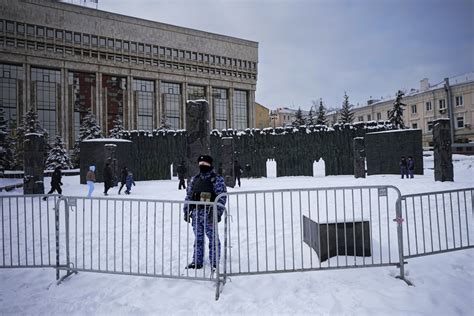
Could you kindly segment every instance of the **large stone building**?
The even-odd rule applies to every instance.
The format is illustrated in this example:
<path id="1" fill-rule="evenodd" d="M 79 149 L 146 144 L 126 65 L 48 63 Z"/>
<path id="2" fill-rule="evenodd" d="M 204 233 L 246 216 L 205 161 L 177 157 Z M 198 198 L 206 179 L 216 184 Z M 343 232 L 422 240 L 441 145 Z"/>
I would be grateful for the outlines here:
<path id="1" fill-rule="evenodd" d="M 428 79 L 421 80 L 419 89 L 412 89 L 405 94 L 402 102 L 407 105 L 404 111 L 403 116 L 404 122 L 407 127 L 422 130 L 423 140 L 423 146 L 428 147 L 432 146 L 433 138 L 432 131 L 433 125 L 433 121 L 440 118 L 450 118 L 452 122 L 452 137 L 454 143 L 461 143 L 474 142 L 474 73 L 467 73 L 467 74 L 445 79 L 439 83 L 431 85 Z M 355 121 L 379 121 L 388 119 L 388 111 L 393 108 L 394 99 L 390 98 L 385 100 L 369 100 L 367 106 L 357 107 L 353 109 Z M 334 112 L 328 116 L 328 121 L 338 121 L 338 113 Z"/>
<path id="2" fill-rule="evenodd" d="M 96 115 L 105 135 L 112 129 L 114 119 L 120 115 L 126 129 L 139 129 L 148 130 L 158 128 L 166 121 L 174 129 L 185 128 L 185 104 L 187 100 L 206 98 L 211 106 L 211 128 L 227 128 L 242 129 L 255 126 L 255 93 L 257 80 L 258 48 L 257 42 L 155 22 L 50 0 L 0 0 L 0 106 L 4 108 L 11 122 L 18 125 L 23 114 L 31 107 L 36 108 L 43 127 L 52 135 L 62 135 L 70 149 L 78 135 L 81 118 L 90 110 Z"/>

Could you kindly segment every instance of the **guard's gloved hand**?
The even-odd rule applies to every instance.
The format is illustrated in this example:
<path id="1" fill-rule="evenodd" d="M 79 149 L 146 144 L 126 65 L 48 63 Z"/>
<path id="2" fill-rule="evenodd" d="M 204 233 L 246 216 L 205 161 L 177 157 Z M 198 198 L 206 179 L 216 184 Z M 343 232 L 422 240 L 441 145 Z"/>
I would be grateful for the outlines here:
<path id="1" fill-rule="evenodd" d="M 208 212 L 208 214 L 207 218 L 208 222 L 213 223 L 214 220 L 213 215 L 213 211 L 211 208 Z M 217 218 L 217 222 L 220 222 L 221 220 L 221 214 L 218 213 Z"/>

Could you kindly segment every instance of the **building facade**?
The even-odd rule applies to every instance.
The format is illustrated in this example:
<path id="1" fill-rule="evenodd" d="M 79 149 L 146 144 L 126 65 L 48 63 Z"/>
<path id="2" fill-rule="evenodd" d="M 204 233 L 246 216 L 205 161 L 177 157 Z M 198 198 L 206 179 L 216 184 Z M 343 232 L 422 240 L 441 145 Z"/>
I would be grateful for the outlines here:
<path id="1" fill-rule="evenodd" d="M 89 110 L 96 114 L 105 136 L 113 127 L 113 122 L 119 115 L 126 129 L 150 130 L 158 128 L 165 123 L 173 129 L 185 128 L 185 105 L 187 100 L 207 99 L 211 107 L 211 128 L 222 129 L 226 128 L 241 129 L 255 126 L 255 94 L 257 79 L 258 43 L 250 41 L 141 19 L 50 0 L 0 0 L 0 104 L 13 126 L 17 126 L 25 112 L 32 106 L 37 110 L 41 123 L 51 136 L 61 135 L 70 149 L 78 136 L 81 119 Z"/>
<path id="2" fill-rule="evenodd" d="M 263 129 L 269 127 L 270 127 L 270 110 L 266 107 L 256 102 L 256 104 L 255 111 L 256 109 L 255 116 L 256 120 L 255 125 L 256 128 Z"/>
<path id="3" fill-rule="evenodd" d="M 474 132 L 473 128 L 474 120 L 474 73 L 468 73 L 463 75 L 446 79 L 438 84 L 430 85 L 428 79 L 423 79 L 420 83 L 420 88 L 409 91 L 403 98 L 402 102 L 406 104 L 403 115 L 404 122 L 407 127 L 422 130 L 423 142 L 423 147 L 431 147 L 433 139 L 432 131 L 433 125 L 433 121 L 442 118 L 450 118 L 452 115 L 452 133 L 454 143 L 463 143 L 474 142 Z M 386 100 L 369 100 L 367 106 L 357 107 L 353 108 L 355 122 L 360 121 L 373 121 L 388 120 L 388 113 L 393 107 L 394 99 Z M 339 113 L 333 112 L 328 115 L 328 122 L 338 121 Z"/>

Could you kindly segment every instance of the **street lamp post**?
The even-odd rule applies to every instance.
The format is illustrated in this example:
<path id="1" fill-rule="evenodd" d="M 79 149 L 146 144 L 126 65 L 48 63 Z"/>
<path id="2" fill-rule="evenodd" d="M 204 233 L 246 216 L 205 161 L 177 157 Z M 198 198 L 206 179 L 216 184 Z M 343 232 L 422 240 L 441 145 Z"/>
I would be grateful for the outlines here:
<path id="1" fill-rule="evenodd" d="M 271 110 L 270 113 L 270 118 L 273 123 L 273 129 L 275 129 L 275 124 L 276 124 L 275 122 L 277 118 L 277 114 L 275 110 Z"/>

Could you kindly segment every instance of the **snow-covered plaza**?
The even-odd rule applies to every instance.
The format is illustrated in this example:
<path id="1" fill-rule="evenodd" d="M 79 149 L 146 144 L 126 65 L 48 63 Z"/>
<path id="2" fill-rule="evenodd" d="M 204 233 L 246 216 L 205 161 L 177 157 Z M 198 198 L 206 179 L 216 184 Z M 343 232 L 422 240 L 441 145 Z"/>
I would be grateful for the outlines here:
<path id="1" fill-rule="evenodd" d="M 55 270 L 50 268 L 20 269 L 0 269 L 0 314 L 154 314 L 225 313 L 266 314 L 285 313 L 289 314 L 426 315 L 469 315 L 474 307 L 474 251 L 469 249 L 410 259 L 405 266 L 405 277 L 415 285 L 411 286 L 394 277 L 399 274 L 399 269 L 394 266 L 246 276 L 233 276 L 225 285 L 218 301 L 214 301 L 215 283 L 202 281 L 115 275 L 81 272 L 68 278 L 58 286 L 55 281 Z M 321 170 L 315 167 L 315 177 L 295 177 L 242 179 L 242 188 L 229 188 L 229 192 L 245 192 L 302 188 L 377 186 L 391 185 L 397 187 L 403 195 L 417 193 L 441 191 L 473 187 L 474 170 L 474 156 L 453 155 L 455 182 L 435 182 L 433 174 L 433 156 L 425 156 L 423 176 L 417 176 L 413 179 L 402 179 L 397 175 L 386 175 L 370 176 L 364 179 L 356 179 L 352 176 L 321 176 Z M 130 196 L 118 195 L 116 187 L 111 190 L 109 198 L 167 200 L 183 201 L 185 191 L 178 191 L 178 179 L 160 181 L 138 181 Z M 78 176 L 63 177 L 63 194 L 67 196 L 86 196 L 88 187 L 79 184 Z M 103 184 L 97 184 L 93 197 L 102 197 Z M 472 203 L 466 217 L 472 231 Z M 14 179 L 0 179 L 1 186 L 19 181 Z M 22 189 L 0 194 L 18 195 Z M 263 222 L 259 222 L 260 233 L 264 231 Z M 46 189 L 49 189 L 49 179 L 45 179 Z M 284 260 L 283 255 L 279 254 L 278 260 Z M 234 224 L 238 219 L 234 216 L 232 220 Z"/>

